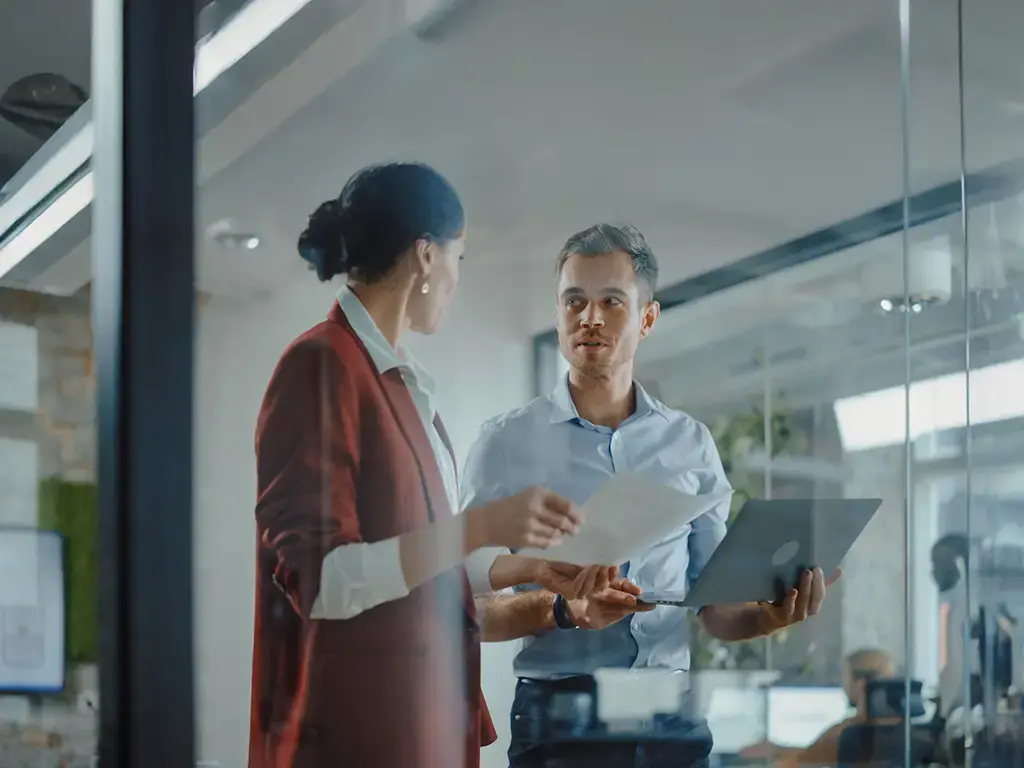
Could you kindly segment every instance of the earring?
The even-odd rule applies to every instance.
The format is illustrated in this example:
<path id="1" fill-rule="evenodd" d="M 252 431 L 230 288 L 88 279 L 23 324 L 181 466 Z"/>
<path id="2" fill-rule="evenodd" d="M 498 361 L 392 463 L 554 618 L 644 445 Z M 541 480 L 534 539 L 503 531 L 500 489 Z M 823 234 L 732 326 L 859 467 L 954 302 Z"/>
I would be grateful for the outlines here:
<path id="1" fill-rule="evenodd" d="M 429 282 L 425 280 L 422 285 L 421 288 L 421 293 L 424 295 L 428 294 L 430 289 L 429 284 Z"/>

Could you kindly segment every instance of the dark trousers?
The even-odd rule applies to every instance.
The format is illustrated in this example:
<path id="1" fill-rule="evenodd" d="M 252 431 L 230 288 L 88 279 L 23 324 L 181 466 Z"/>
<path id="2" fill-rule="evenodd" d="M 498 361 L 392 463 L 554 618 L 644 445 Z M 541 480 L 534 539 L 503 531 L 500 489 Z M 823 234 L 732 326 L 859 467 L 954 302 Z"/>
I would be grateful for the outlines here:
<path id="1" fill-rule="evenodd" d="M 565 680 L 549 681 L 520 680 L 517 685 L 511 716 L 511 740 L 508 754 L 510 768 L 707 768 L 713 738 L 703 717 L 682 715 L 658 719 L 657 732 L 662 738 L 646 740 L 588 740 L 581 738 L 568 739 L 544 720 L 548 715 L 552 695 L 576 691 L 593 692 L 592 678 L 570 678 Z"/>

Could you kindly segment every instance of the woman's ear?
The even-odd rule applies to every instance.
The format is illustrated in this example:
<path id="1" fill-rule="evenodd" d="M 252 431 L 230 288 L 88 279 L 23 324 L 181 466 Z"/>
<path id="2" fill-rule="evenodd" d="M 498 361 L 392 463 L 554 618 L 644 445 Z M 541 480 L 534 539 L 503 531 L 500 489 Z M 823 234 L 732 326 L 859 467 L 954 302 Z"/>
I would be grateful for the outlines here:
<path id="1" fill-rule="evenodd" d="M 425 237 L 416 239 L 413 246 L 413 253 L 419 273 L 425 278 L 429 276 L 435 258 L 434 251 L 431 240 Z"/>

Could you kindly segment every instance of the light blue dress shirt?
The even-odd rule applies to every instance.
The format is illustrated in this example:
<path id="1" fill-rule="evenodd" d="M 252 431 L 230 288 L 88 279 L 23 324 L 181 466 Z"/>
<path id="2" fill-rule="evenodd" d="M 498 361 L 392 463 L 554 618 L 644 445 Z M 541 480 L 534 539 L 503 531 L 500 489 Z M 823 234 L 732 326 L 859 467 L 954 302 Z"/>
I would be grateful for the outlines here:
<path id="1" fill-rule="evenodd" d="M 462 508 L 468 508 L 512 495 L 531 486 L 545 487 L 581 505 L 615 473 L 621 471 L 641 472 L 662 483 L 694 495 L 730 490 L 715 444 L 706 425 L 653 399 L 637 384 L 636 411 L 615 430 L 588 422 L 579 415 L 572 400 L 566 376 L 549 396 L 536 399 L 525 407 L 487 422 L 470 452 L 462 480 Z M 689 669 L 688 609 L 661 605 L 650 612 L 636 614 L 602 631 L 556 630 L 528 639 L 513 663 L 516 676 L 541 679 L 591 673 L 599 667 L 657 667 L 679 670 Z M 728 500 L 688 524 L 681 525 L 677 533 L 629 559 L 628 576 L 644 590 L 688 590 L 726 534 Z"/>

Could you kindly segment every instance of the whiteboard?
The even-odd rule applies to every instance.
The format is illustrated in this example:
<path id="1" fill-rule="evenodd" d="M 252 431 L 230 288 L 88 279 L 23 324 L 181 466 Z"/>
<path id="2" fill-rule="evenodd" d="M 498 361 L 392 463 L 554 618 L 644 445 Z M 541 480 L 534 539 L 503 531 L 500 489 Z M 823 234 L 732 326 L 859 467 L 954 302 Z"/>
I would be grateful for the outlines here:
<path id="1" fill-rule="evenodd" d="M 34 412 L 38 405 L 38 335 L 36 327 L 0 321 L 0 408 L 29 411 Z"/>

